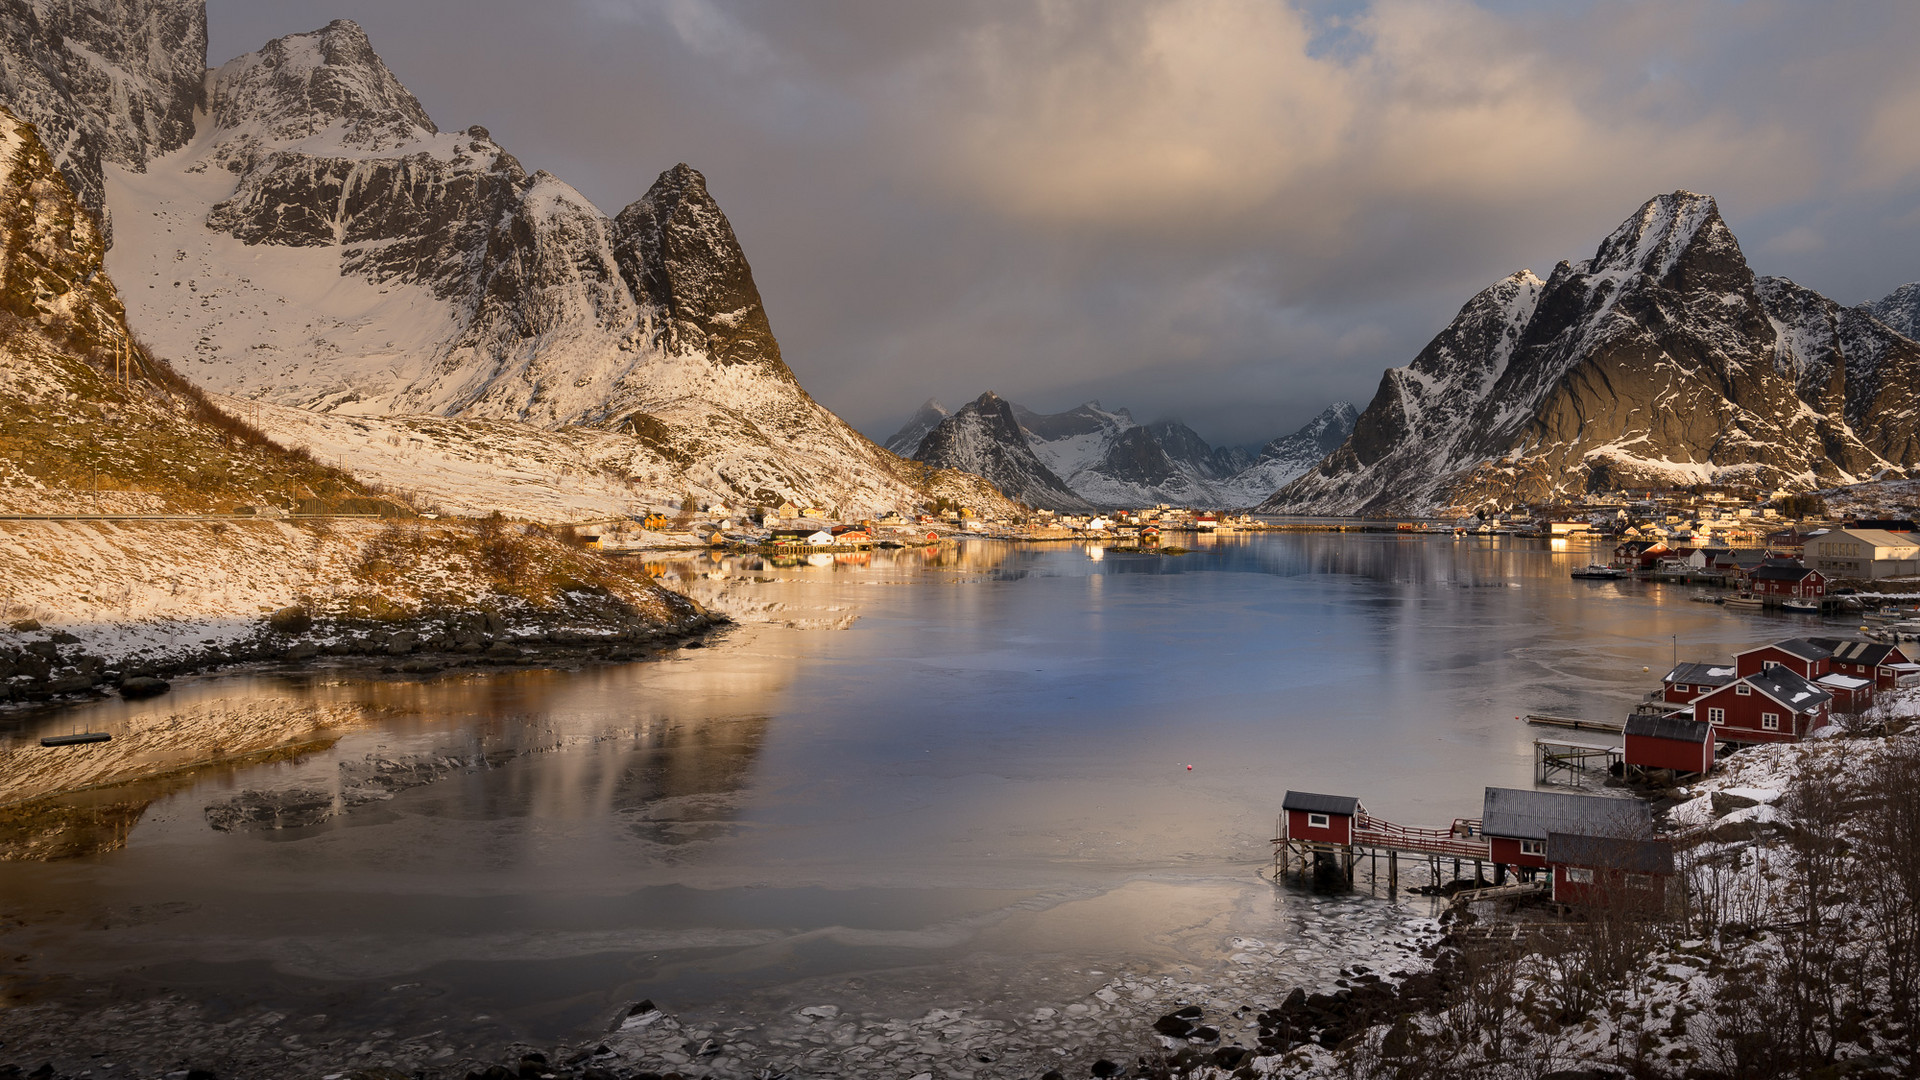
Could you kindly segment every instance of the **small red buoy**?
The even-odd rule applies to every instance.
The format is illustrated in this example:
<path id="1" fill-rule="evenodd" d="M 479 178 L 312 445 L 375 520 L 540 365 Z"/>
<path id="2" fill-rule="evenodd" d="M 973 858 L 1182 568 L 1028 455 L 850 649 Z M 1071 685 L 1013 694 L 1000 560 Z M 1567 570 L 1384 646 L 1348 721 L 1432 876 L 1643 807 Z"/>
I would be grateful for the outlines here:
<path id="1" fill-rule="evenodd" d="M 1191 764 L 1187 764 L 1186 767 L 1187 771 L 1192 771 L 1193 767 Z"/>

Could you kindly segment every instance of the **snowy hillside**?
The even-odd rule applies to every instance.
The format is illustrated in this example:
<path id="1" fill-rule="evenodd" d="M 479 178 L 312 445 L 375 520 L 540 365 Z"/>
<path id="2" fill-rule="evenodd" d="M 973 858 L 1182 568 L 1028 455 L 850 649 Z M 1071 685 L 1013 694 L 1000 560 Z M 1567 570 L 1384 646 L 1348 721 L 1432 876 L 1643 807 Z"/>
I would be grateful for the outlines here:
<path id="1" fill-rule="evenodd" d="M 190 142 L 137 168 L 106 166 L 106 197 L 124 226 L 109 258 L 136 330 L 196 382 L 226 395 L 323 412 L 369 416 L 422 415 L 515 422 L 549 430 L 589 424 L 624 436 L 637 497 L 659 501 L 698 489 L 725 501 L 825 503 L 851 512 L 916 506 L 928 498 L 925 469 L 882 451 L 806 395 L 782 359 L 741 247 L 699 172 L 683 164 L 666 171 L 642 197 L 610 219 L 567 184 L 541 171 L 530 175 L 480 127 L 442 133 L 351 22 L 337 21 L 318 31 L 281 38 L 208 74 L 206 106 Z"/>
<path id="2" fill-rule="evenodd" d="M 1545 282 L 1524 270 L 1480 292 L 1408 367 L 1389 370 L 1343 446 L 1262 506 L 1276 512 L 1357 513 L 1467 509 L 1553 499 L 1590 491 L 1704 482 L 1741 482 L 1805 490 L 1920 466 L 1920 447 L 1913 443 L 1912 343 L 1869 317 L 1844 317 L 1835 306 L 1786 282 L 1757 281 L 1711 197 L 1679 191 L 1652 199 L 1604 240 L 1588 262 L 1559 264 Z"/>
<path id="3" fill-rule="evenodd" d="M 1343 443 L 1351 432 L 1358 417 L 1358 411 L 1352 403 L 1341 401 L 1330 406 L 1296 432 L 1270 441 L 1261 450 L 1257 458 L 1231 475 L 1217 480 L 1212 486 L 1219 495 L 1218 502 L 1224 506 L 1251 506 L 1264 500 L 1312 468 Z"/>

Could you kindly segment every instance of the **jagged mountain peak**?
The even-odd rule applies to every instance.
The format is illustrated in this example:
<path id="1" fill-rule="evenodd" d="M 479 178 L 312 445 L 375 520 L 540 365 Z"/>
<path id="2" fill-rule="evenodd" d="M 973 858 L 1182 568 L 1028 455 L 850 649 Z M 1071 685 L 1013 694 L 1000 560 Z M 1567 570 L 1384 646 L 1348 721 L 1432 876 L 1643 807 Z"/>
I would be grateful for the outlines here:
<path id="1" fill-rule="evenodd" d="M 918 408 L 898 430 L 882 444 L 886 449 L 902 457 L 912 457 L 927 434 L 951 413 L 937 400 L 930 398 Z"/>
<path id="2" fill-rule="evenodd" d="M 917 459 L 934 467 L 958 469 L 985 478 L 1011 498 L 1036 507 L 1064 511 L 1092 510 L 1092 505 L 1077 494 L 1035 454 L 1016 415 L 1016 406 L 989 390 L 949 416 L 929 431 L 914 454 Z"/>
<path id="3" fill-rule="evenodd" d="M 1883 298 L 1860 305 L 1886 325 L 1907 338 L 1920 340 L 1920 283 L 1908 283 L 1899 287 Z"/>
<path id="4" fill-rule="evenodd" d="M 1781 279 L 1756 279 L 1712 197 L 1682 190 L 1650 199 L 1602 241 L 1591 261 L 1560 264 L 1544 283 L 1523 272 L 1481 291 L 1407 368 L 1390 369 L 1344 445 L 1264 505 L 1279 511 L 1352 513 L 1513 504 L 1599 491 L 1711 481 L 1806 487 L 1837 483 L 1920 462 L 1912 431 L 1912 392 L 1920 360 L 1875 318 L 1838 312 L 1830 302 Z"/>
<path id="5" fill-rule="evenodd" d="M 744 253 L 730 223 L 708 191 L 704 175 L 683 162 L 663 172 L 643 197 L 622 210 L 614 222 L 614 249 L 621 271 L 637 294 L 652 302 L 656 338 L 667 352 L 705 351 L 718 365 L 747 365 L 792 383 L 793 375 L 784 363 Z"/>
<path id="6" fill-rule="evenodd" d="M 1732 240 L 1720 216 L 1716 201 L 1712 196 L 1681 190 L 1651 198 L 1603 240 L 1587 269 L 1594 274 L 1618 273 L 1643 274 L 1655 281 L 1664 281 L 1698 238 L 1718 243 Z"/>
<path id="7" fill-rule="evenodd" d="M 209 106 L 212 122 L 225 133 L 214 150 L 221 165 L 238 172 L 251 166 L 251 156 L 265 149 L 290 145 L 332 131 L 326 150 L 377 153 L 410 144 L 439 133 L 425 109 L 379 57 L 362 28 L 351 20 L 338 19 L 317 30 L 277 37 L 258 50 L 233 59 L 212 72 Z"/>

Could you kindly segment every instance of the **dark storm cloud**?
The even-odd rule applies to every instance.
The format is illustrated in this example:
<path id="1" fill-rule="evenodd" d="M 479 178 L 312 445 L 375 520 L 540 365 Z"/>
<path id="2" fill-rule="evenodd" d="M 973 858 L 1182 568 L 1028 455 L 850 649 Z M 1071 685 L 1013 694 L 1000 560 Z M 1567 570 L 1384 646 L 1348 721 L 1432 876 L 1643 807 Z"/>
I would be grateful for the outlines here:
<path id="1" fill-rule="evenodd" d="M 1384 2 L 1287 4 L 1271 0 L 941 3 L 660 0 L 328 0 L 214 0 L 210 7 L 214 62 L 337 17 L 353 17 L 443 127 L 482 123 L 531 168 L 546 168 L 615 211 L 678 160 L 700 167 L 742 238 L 790 363 L 816 397 L 880 436 L 929 394 L 955 404 L 989 388 L 1043 411 L 1093 397 L 1148 417 L 1178 415 L 1216 442 L 1255 442 L 1295 426 L 1337 396 L 1366 401 L 1385 367 L 1404 364 L 1472 293 L 1513 270 L 1581 258 L 1648 196 L 1682 187 L 1714 193 L 1759 272 L 1782 273 L 1849 303 L 1920 277 L 1920 76 L 1911 62 L 1920 16 L 1904 5 L 1681 2 L 1548 5 Z"/>

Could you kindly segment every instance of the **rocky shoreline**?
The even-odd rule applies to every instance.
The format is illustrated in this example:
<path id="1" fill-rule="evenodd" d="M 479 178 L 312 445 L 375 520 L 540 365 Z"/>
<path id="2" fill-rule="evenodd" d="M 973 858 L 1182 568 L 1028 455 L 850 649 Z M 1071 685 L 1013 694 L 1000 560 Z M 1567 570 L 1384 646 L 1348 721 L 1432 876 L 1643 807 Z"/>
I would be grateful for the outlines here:
<path id="1" fill-rule="evenodd" d="M 667 624 L 634 617 L 609 598 L 602 604 L 556 612 L 529 610 L 506 615 L 488 611 L 429 613 L 402 619 L 315 618 L 296 606 L 277 610 L 253 631 L 224 640 L 208 637 L 166 654 L 131 653 L 114 657 L 67 630 L 45 628 L 35 619 L 10 623 L 12 642 L 0 642 L 0 706 L 86 700 L 114 693 L 133 699 L 166 692 L 169 678 L 261 665 L 350 666 L 383 674 L 428 674 L 454 668 L 634 662 L 677 647 L 701 647 L 708 636 L 732 624 L 724 617 L 700 610 Z"/>

